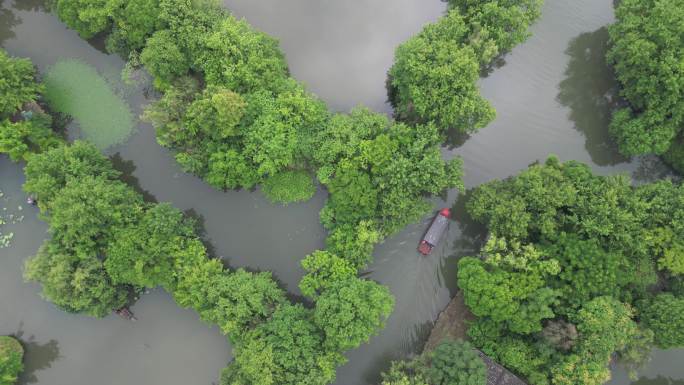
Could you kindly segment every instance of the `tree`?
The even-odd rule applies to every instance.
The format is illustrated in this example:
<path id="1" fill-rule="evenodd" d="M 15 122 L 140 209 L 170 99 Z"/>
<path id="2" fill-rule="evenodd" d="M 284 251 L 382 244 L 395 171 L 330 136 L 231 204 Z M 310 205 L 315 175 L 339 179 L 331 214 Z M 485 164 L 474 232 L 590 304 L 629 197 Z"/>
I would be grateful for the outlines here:
<path id="1" fill-rule="evenodd" d="M 81 37 L 88 39 L 93 37 L 97 34 L 106 30 L 111 27 L 112 22 L 110 17 L 113 7 L 116 6 L 116 0 L 56 0 L 56 8 L 59 18 L 71 28 L 77 31 Z"/>
<path id="2" fill-rule="evenodd" d="M 147 41 L 145 48 L 141 52 L 140 59 L 147 69 L 155 78 L 155 85 L 159 88 L 165 88 L 175 79 L 187 73 L 190 67 L 190 62 L 186 55 L 178 45 L 173 33 L 169 30 L 158 30 Z"/>
<path id="3" fill-rule="evenodd" d="M 607 57 L 608 62 L 614 67 L 617 78 L 622 87 L 621 94 L 630 104 L 614 113 L 610 127 L 610 131 L 617 141 L 621 152 L 626 155 L 632 155 L 650 153 L 662 154 L 668 150 L 681 130 L 684 122 L 684 102 L 681 96 L 681 91 L 684 87 L 683 70 L 679 63 L 684 51 L 684 10 L 676 0 L 627 0 L 620 2 L 616 9 L 616 22 L 609 27 L 610 47 Z"/>
<path id="4" fill-rule="evenodd" d="M 24 350 L 20 343 L 15 338 L 8 336 L 0 336 L 0 385 L 14 385 L 18 379 L 18 375 L 24 370 L 23 362 Z"/>
<path id="5" fill-rule="evenodd" d="M 387 317 L 391 314 L 394 304 L 394 299 L 387 288 L 374 282 L 353 277 L 349 279 L 333 282 L 317 299 L 313 317 L 315 323 L 323 332 L 325 336 L 325 346 L 332 351 L 341 351 L 356 348 L 362 343 L 367 341 L 378 329 L 382 328 Z"/>
<path id="6" fill-rule="evenodd" d="M 425 374 L 425 366 L 423 360 L 419 359 L 415 359 L 410 361 L 392 361 L 389 371 L 381 373 L 382 379 L 381 385 L 430 385 Z"/>
<path id="7" fill-rule="evenodd" d="M 285 302 L 284 292 L 277 285 L 270 272 L 252 273 L 239 269 L 234 272 L 210 275 L 207 286 L 195 288 L 206 293 L 206 300 L 210 305 L 208 309 L 198 310 L 201 316 L 205 320 L 218 325 L 224 333 L 228 335 L 233 342 L 240 341 L 247 331 L 254 328 L 269 319 L 278 306 Z"/>
<path id="8" fill-rule="evenodd" d="M 27 120 L 23 120 L 13 123 L 7 119 L 0 123 L 0 153 L 7 153 L 13 161 L 27 160 L 31 154 L 44 152 L 49 149 L 54 148 L 62 144 L 62 139 L 54 133 L 51 126 L 52 122 L 51 116 L 44 114 L 37 113 Z"/>
<path id="9" fill-rule="evenodd" d="M 684 298 L 675 296 L 668 293 L 664 293 L 656 296 L 643 310 L 640 316 L 642 322 L 654 332 L 654 339 L 657 346 L 664 349 L 684 346 Z"/>
<path id="10" fill-rule="evenodd" d="M 240 130 L 238 126 L 245 112 L 247 104 L 240 95 L 225 88 L 214 86 L 209 86 L 188 107 L 187 111 L 184 117 L 184 124 L 187 130 L 196 135 L 201 135 L 218 140 L 227 139 L 238 134 Z"/>
<path id="11" fill-rule="evenodd" d="M 604 383 L 610 379 L 610 372 L 607 366 L 614 352 L 620 352 L 627 349 L 640 332 L 636 324 L 631 318 L 633 314 L 630 307 L 613 298 L 604 296 L 595 298 L 587 303 L 579 311 L 576 318 L 577 328 L 581 336 L 579 343 L 573 349 L 573 353 L 561 358 L 562 359 L 551 368 L 552 383 L 557 385 L 576 384 L 599 385 Z"/>
<path id="12" fill-rule="evenodd" d="M 196 240 L 193 223 L 184 218 L 182 213 L 167 203 L 161 203 L 147 209 L 140 220 L 133 225 L 117 229 L 113 235 L 113 239 L 107 247 L 107 258 L 104 263 L 108 273 L 114 283 L 153 288 L 160 285 L 171 291 L 175 288 L 176 276 L 176 258 L 186 247 L 187 243 Z"/>
<path id="13" fill-rule="evenodd" d="M 542 320 L 554 317 L 553 307 L 557 304 L 559 293 L 547 286 L 546 279 L 558 275 L 560 268 L 557 260 L 544 260 L 542 254 L 532 246 L 523 246 L 515 243 L 507 244 L 505 240 L 492 237 L 484 248 L 485 260 L 468 257 L 459 260 L 458 285 L 463 291 L 465 303 L 476 316 L 490 318 L 494 321 L 505 323 L 510 330 L 517 333 L 528 334 L 542 330 Z"/>
<path id="14" fill-rule="evenodd" d="M 51 209 L 53 200 L 59 195 L 61 190 L 71 181 L 77 181 L 86 177 L 100 178 L 112 180 L 117 179 L 120 173 L 114 170 L 108 159 L 102 155 L 96 147 L 88 142 L 76 141 L 71 145 L 60 146 L 42 153 L 31 156 L 25 168 L 26 182 L 23 187 L 25 191 L 36 196 L 42 211 Z"/>
<path id="15" fill-rule="evenodd" d="M 54 241 L 49 241 L 39 250 L 37 255 L 27 261 L 24 275 L 27 280 L 42 283 L 42 296 L 62 309 L 71 313 L 82 313 L 96 317 L 104 317 L 125 304 L 129 293 L 126 287 L 112 284 L 96 251 L 91 250 L 87 253 L 84 249 L 79 250 L 79 255 L 65 249 Z"/>
<path id="16" fill-rule="evenodd" d="M 6 118 L 13 114 L 26 103 L 35 101 L 44 90 L 44 86 L 36 81 L 35 69 L 30 60 L 10 57 L 4 50 L 0 49 L 0 96 L 0 119 Z"/>
<path id="17" fill-rule="evenodd" d="M 326 250 L 345 259 L 353 266 L 357 269 L 361 269 L 365 267 L 372 258 L 372 254 L 375 244 L 379 243 L 382 239 L 380 232 L 374 222 L 370 220 L 363 220 L 356 225 L 350 224 L 343 224 L 338 226 L 330 233 L 326 239 Z"/>
<path id="18" fill-rule="evenodd" d="M 107 42 L 111 51 L 119 53 L 126 58 L 130 51 L 137 51 L 144 48 L 147 38 L 157 31 L 163 29 L 163 22 L 160 16 L 160 11 L 159 0 L 133 0 L 123 1 L 119 0 L 122 4 L 112 10 L 111 16 L 114 21 L 114 29 Z"/>
<path id="19" fill-rule="evenodd" d="M 429 369 L 426 371 L 431 385 L 485 385 L 487 378 L 487 370 L 484 362 L 474 349 L 470 343 L 461 341 L 442 341 L 429 355 Z"/>
<path id="20" fill-rule="evenodd" d="M 487 101 L 480 96 L 477 83 L 479 76 L 479 61 L 473 48 L 461 43 L 467 39 L 468 29 L 459 11 L 451 11 L 435 24 L 428 25 L 416 36 L 399 46 L 395 54 L 395 62 L 389 73 L 391 88 L 390 97 L 398 119 L 418 123 L 434 122 L 443 133 L 451 128 L 463 133 L 472 133 L 485 126 L 495 118 L 495 111 Z"/>
<path id="21" fill-rule="evenodd" d="M 496 57 L 509 51 L 517 45 L 523 42 L 531 35 L 527 28 L 540 16 L 543 0 L 508 0 L 504 1 L 484 0 L 448 0 L 450 9 L 457 9 L 467 22 L 470 29 L 470 37 L 469 44 L 474 47 L 482 64 L 486 66 Z"/>
<path id="22" fill-rule="evenodd" d="M 53 241 L 58 243 L 66 251 L 77 254 L 85 253 L 94 257 L 102 253 L 118 231 L 137 222 L 142 214 L 142 199 L 140 195 L 122 182 L 87 176 L 76 180 L 69 181 L 52 203 L 48 220 Z"/>
<path id="23" fill-rule="evenodd" d="M 332 286 L 337 282 L 347 280 L 355 277 L 357 270 L 350 262 L 327 251 L 322 251 L 318 250 L 304 258 L 301 263 L 302 266 L 307 273 L 300 281 L 299 287 L 303 295 L 312 298 L 316 298 L 319 294 Z"/>
<path id="24" fill-rule="evenodd" d="M 588 302 L 593 298 L 599 296 L 608 296 L 619 297 L 620 289 L 620 283 L 618 277 L 620 273 L 619 269 L 627 263 L 621 253 L 611 253 L 604 251 L 596 239 L 588 240 L 581 240 L 575 235 L 561 233 L 553 243 L 544 248 L 543 252 L 560 263 L 563 267 L 558 275 L 558 279 L 553 281 L 552 286 L 561 291 L 564 304 L 561 308 L 566 312 L 570 312 Z"/>
<path id="25" fill-rule="evenodd" d="M 293 385 L 297 384 L 316 385 L 324 385 L 333 382 L 335 378 L 335 366 L 345 360 L 339 353 L 323 348 L 323 340 L 319 330 L 311 320 L 311 312 L 300 305 L 288 305 L 281 305 L 274 314 L 270 322 L 264 323 L 246 335 L 245 342 L 235 347 L 235 359 L 222 375 L 222 385 L 238 385 L 242 384 L 265 385 Z"/>
<path id="26" fill-rule="evenodd" d="M 207 35 L 203 42 L 202 52 L 195 59 L 195 65 L 202 69 L 209 84 L 224 86 L 238 93 L 247 93 L 263 90 L 277 91 L 287 77 L 287 65 L 275 39 L 255 30 L 245 20 L 238 20 L 229 14 L 220 21 L 212 32 Z"/>

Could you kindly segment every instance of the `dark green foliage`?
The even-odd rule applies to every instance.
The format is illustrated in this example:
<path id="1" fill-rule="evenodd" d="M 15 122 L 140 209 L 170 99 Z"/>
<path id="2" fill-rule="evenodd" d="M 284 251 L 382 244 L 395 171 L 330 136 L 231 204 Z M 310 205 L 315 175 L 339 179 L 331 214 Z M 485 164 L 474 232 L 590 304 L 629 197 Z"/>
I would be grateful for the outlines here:
<path id="1" fill-rule="evenodd" d="M 85 0 L 60 0 L 60 16 L 85 36 L 97 32 L 109 32 L 108 49 L 137 57 L 153 76 L 162 97 L 146 109 L 143 118 L 155 126 L 159 144 L 173 149 L 182 169 L 200 176 L 219 189 L 253 188 L 260 183 L 269 199 L 283 203 L 307 200 L 315 191 L 311 178 L 314 173 L 332 195 L 320 217 L 331 231 L 327 241 L 329 252 L 315 252 L 302 262 L 308 273 L 301 283 L 302 292 L 316 301 L 312 310 L 289 304 L 269 273 L 230 272 L 219 261 L 206 259 L 206 250 L 179 212 L 166 205 L 135 204 L 137 219 L 102 230 L 107 245 L 97 243 L 102 278 L 126 289 L 161 285 L 172 293 L 179 305 L 195 309 L 205 321 L 217 324 L 234 344 L 236 358 L 221 378 L 223 384 L 327 384 L 335 379 L 335 367 L 345 361 L 341 353 L 366 341 L 381 327 L 393 308 L 393 299 L 386 287 L 357 278 L 358 270 L 369 263 L 374 244 L 427 212 L 431 208 L 425 198 L 453 187 L 462 187 L 461 159 L 444 162 L 439 149 L 441 138 L 434 123 L 414 127 L 390 122 L 385 116 L 360 108 L 347 115 L 331 115 L 324 104 L 288 75 L 287 65 L 276 41 L 230 15 L 211 0 L 107 0 L 107 9 L 77 6 Z M 89 149 L 75 154 L 54 154 L 55 166 L 41 163 L 48 171 L 36 174 L 26 190 L 38 192 L 43 210 L 53 209 L 57 189 L 89 175 L 115 186 L 116 171 L 100 169 L 97 157 L 93 157 L 92 168 L 79 165 L 79 157 L 90 158 Z M 126 218 L 127 210 L 114 204 L 114 210 Z M 478 64 L 467 63 L 467 70 L 478 72 Z"/>
<path id="2" fill-rule="evenodd" d="M 76 180 L 68 181 L 57 197 L 51 202 L 48 220 L 53 241 L 56 241 L 67 250 L 72 250 L 77 254 L 82 250 L 87 253 L 94 251 L 98 253 L 105 248 L 113 238 L 114 233 L 138 221 L 142 213 L 142 200 L 140 195 L 122 182 L 87 176 Z"/>
<path id="3" fill-rule="evenodd" d="M 113 239 L 115 233 L 138 220 L 142 209 L 142 199 L 137 193 L 121 182 L 86 175 L 79 178 L 68 180 L 53 201 L 49 202 L 50 211 L 47 219 L 50 225 L 51 240 L 47 241 L 35 257 L 27 261 L 25 275 L 26 279 L 42 283 L 44 297 L 69 312 L 82 312 L 92 316 L 103 317 L 124 304 L 127 297 L 127 287 L 112 282 L 105 270 L 102 257 L 106 254 L 106 247 Z M 54 154 L 61 155 L 57 149 L 44 154 L 48 159 Z M 29 165 L 37 156 L 30 158 Z"/>
<path id="4" fill-rule="evenodd" d="M 487 371 L 485 363 L 471 344 L 463 341 L 444 340 L 432 351 L 428 352 L 410 361 L 403 361 L 393 362 L 389 371 L 382 374 L 383 381 L 381 385 L 485 385 L 487 381 Z"/>
<path id="5" fill-rule="evenodd" d="M 343 280 L 338 280 L 328 284 L 328 286 L 317 299 L 314 314 L 314 323 L 325 333 L 325 346 L 332 351 L 342 351 L 358 347 L 362 343 L 367 342 L 371 336 L 384 326 L 384 322 L 393 310 L 394 300 L 387 287 L 378 284 L 374 282 L 354 277 Z"/>
<path id="6" fill-rule="evenodd" d="M 75 313 L 82 313 L 96 317 L 104 317 L 125 304 L 128 296 L 128 289 L 124 286 L 112 284 L 96 251 L 79 249 L 77 255 L 74 251 L 66 249 L 54 241 L 48 241 L 39 251 L 37 255 L 27 261 L 24 275 L 27 280 L 38 282 L 42 284 L 42 296 L 65 311 Z"/>
<path id="7" fill-rule="evenodd" d="M 142 49 L 145 45 L 147 38 L 157 31 L 163 28 L 163 22 L 160 16 L 160 11 L 159 0 L 117 0 L 122 4 L 112 11 L 111 15 L 115 22 L 113 32 L 109 37 L 107 42 L 110 50 L 127 56 L 129 51 L 138 50 Z"/>
<path id="8" fill-rule="evenodd" d="M 567 311 L 578 308 L 583 304 L 595 297 L 609 295 L 618 298 L 620 286 L 618 280 L 620 270 L 626 263 L 622 254 L 618 253 L 609 253 L 604 250 L 595 239 L 589 240 L 582 240 L 573 234 L 561 233 L 556 241 L 542 250 L 548 257 L 556 260 L 563 267 L 556 280 L 553 280 L 551 286 L 559 290 L 563 301 L 567 302 L 561 307 Z"/>
<path id="9" fill-rule="evenodd" d="M 495 111 L 487 101 L 479 94 L 478 85 L 480 70 L 489 66 L 496 57 L 504 54 L 529 36 L 528 27 L 540 16 L 541 0 L 517 0 L 499 1 L 477 0 L 450 0 L 447 15 L 435 23 L 427 25 L 420 33 L 398 47 L 395 56 L 395 62 L 389 73 L 390 100 L 395 108 L 397 119 L 414 123 L 434 122 L 443 134 L 452 129 L 460 133 L 473 133 L 490 123 L 495 118 Z"/>
<path id="10" fill-rule="evenodd" d="M 335 227 L 326 240 L 326 248 L 332 253 L 341 256 L 358 269 L 366 268 L 367 263 L 372 259 L 372 252 L 375 244 L 382 240 L 382 236 L 373 221 L 368 220 L 360 221 L 357 225 L 347 224 L 343 224 Z"/>
<path id="11" fill-rule="evenodd" d="M 56 0 L 55 4 L 57 12 L 61 20 L 66 23 L 69 27 L 75 30 L 84 38 L 90 38 L 101 32 L 105 31 L 111 27 L 112 22 L 110 17 L 110 13 L 112 9 L 118 1 L 116 0 Z"/>
<path id="12" fill-rule="evenodd" d="M 140 56 L 141 61 L 155 78 L 155 85 L 162 87 L 170 82 L 174 79 L 183 75 L 188 71 L 190 65 L 189 60 L 177 44 L 172 32 L 168 30 L 161 30 L 154 33 L 147 41 L 147 43 Z"/>
<path id="13" fill-rule="evenodd" d="M 640 315 L 642 322 L 655 333 L 655 341 L 658 346 L 665 349 L 675 347 L 680 347 L 684 346 L 684 297 L 677 297 L 668 293 L 657 295 L 645 308 Z"/>
<path id="14" fill-rule="evenodd" d="M 241 333 L 267 320 L 279 304 L 285 301 L 284 293 L 276 284 L 268 272 L 255 274 L 240 269 L 230 274 L 219 274 L 211 276 L 208 285 L 202 289 L 206 290 L 206 299 L 210 304 L 210 309 L 200 312 L 203 319 L 216 324 L 235 341 L 241 338 Z"/>
<path id="15" fill-rule="evenodd" d="M 0 49 L 0 119 L 4 119 L 9 117 L 16 112 L 26 103 L 35 101 L 45 88 L 40 83 L 36 82 L 34 65 L 27 59 L 23 59 L 10 57 L 4 50 Z"/>
<path id="16" fill-rule="evenodd" d="M 540 17 L 543 0 L 448 0 L 450 9 L 457 9 L 468 22 L 471 33 L 469 43 L 475 50 L 480 61 L 484 65 L 488 65 L 494 58 L 511 50 L 517 45 L 525 41 L 531 34 L 527 29 Z"/>
<path id="17" fill-rule="evenodd" d="M 427 369 L 427 376 L 431 385 L 485 385 L 487 377 L 486 367 L 483 361 L 474 349 L 472 345 L 467 342 L 457 341 L 443 341 L 429 355 L 429 369 Z"/>
<path id="18" fill-rule="evenodd" d="M 220 85 L 227 87 L 236 92 L 243 93 L 265 90 L 276 92 L 287 78 L 287 65 L 275 39 L 255 30 L 244 20 L 238 20 L 232 16 L 228 16 L 215 26 L 214 30 L 204 39 L 200 54 L 195 59 L 195 65 L 203 71 L 209 84 Z"/>
<path id="19" fill-rule="evenodd" d="M 553 156 L 543 165 L 534 165 L 514 177 L 481 185 L 473 191 L 466 205 L 473 218 L 487 225 L 491 238 L 483 250 L 482 258 L 463 258 L 459 264 L 459 285 L 464 291 L 466 303 L 480 319 L 467 331 L 475 345 L 533 384 L 601 384 L 609 378 L 607 363 L 615 354 L 633 373 L 647 360 L 653 341 L 663 346 L 681 344 L 670 327 L 680 312 L 671 294 L 656 295 L 663 300 L 650 300 L 654 293 L 676 288 L 682 264 L 681 241 L 684 228 L 684 194 L 681 186 L 666 180 L 634 187 L 626 177 L 603 177 L 594 175 L 588 167 L 576 162 L 561 163 Z M 634 319 L 633 304 L 642 309 L 639 326 Z M 508 247 L 492 247 L 503 240 Z M 527 309 L 521 306 L 532 300 L 532 305 Z M 660 280 L 669 284 L 655 285 Z"/>
<path id="20" fill-rule="evenodd" d="M 106 179 L 116 179 L 120 174 L 112 168 L 108 159 L 103 156 L 95 146 L 86 142 L 76 141 L 72 146 L 61 146 L 44 153 L 32 156 L 25 169 L 26 179 L 24 186 L 25 191 L 36 196 L 42 210 L 50 210 L 52 202 L 59 194 L 60 190 L 66 186 L 69 181 L 76 181 L 88 176 Z"/>
<path id="21" fill-rule="evenodd" d="M 649 153 L 663 154 L 672 146 L 676 137 L 684 126 L 684 99 L 681 94 L 684 87 L 684 69 L 681 65 L 681 58 L 684 53 L 684 9 L 678 0 L 626 0 L 620 2 L 616 9 L 617 22 L 609 27 L 611 46 L 607 56 L 609 62 L 614 68 L 618 79 L 622 87 L 621 94 L 629 104 L 615 113 L 609 130 L 615 137 L 623 154 L 630 155 Z M 670 154 L 679 153 L 675 148 Z"/>
<path id="22" fill-rule="evenodd" d="M 56 135 L 52 128 L 52 120 L 50 116 L 42 113 L 35 113 L 31 118 L 13 123 L 9 119 L 0 123 L 0 153 L 7 153 L 13 161 L 27 160 L 29 156 L 34 153 L 41 153 L 49 149 L 54 148 L 62 144 L 62 138 Z"/>
<path id="23" fill-rule="evenodd" d="M 542 327 L 541 321 L 554 317 L 553 308 L 557 303 L 558 292 L 546 286 L 546 279 L 554 280 L 560 269 L 558 261 L 552 259 L 544 260 L 543 255 L 532 246 L 521 246 L 515 243 L 508 246 L 504 240 L 492 238 L 483 249 L 484 260 L 468 257 L 459 260 L 458 283 L 464 294 L 465 303 L 476 316 L 488 318 L 500 323 L 505 323 L 513 333 L 528 334 L 541 331 Z"/>
<path id="24" fill-rule="evenodd" d="M 416 359 L 409 361 L 393 361 L 391 364 L 390 370 L 382 373 L 382 381 L 381 385 L 429 385 L 424 373 L 425 371 L 424 360 Z"/>
<path id="25" fill-rule="evenodd" d="M 235 350 L 235 361 L 223 372 L 221 385 L 240 385 L 244 384 L 261 385 L 324 385 L 333 382 L 335 378 L 335 366 L 343 362 L 344 358 L 337 352 L 321 349 L 323 341 L 319 330 L 312 321 L 312 312 L 299 305 L 283 305 L 274 313 L 270 322 L 264 323 L 246 335 L 244 344 L 239 345 Z"/>
<path id="26" fill-rule="evenodd" d="M 19 374 L 24 370 L 23 362 L 24 350 L 20 343 L 15 338 L 8 336 L 0 336 L 0 385 L 13 385 L 17 382 Z"/>
<path id="27" fill-rule="evenodd" d="M 308 273 L 300 280 L 299 287 L 302 293 L 307 297 L 314 298 L 323 291 L 331 287 L 335 282 L 347 280 L 356 276 L 357 270 L 348 260 L 339 257 L 327 251 L 316 251 L 301 261 L 302 268 Z"/>
<path id="28" fill-rule="evenodd" d="M 473 48 L 462 43 L 468 36 L 469 30 L 459 12 L 453 11 L 436 23 L 428 25 L 420 33 L 397 48 L 395 63 L 389 73 L 393 94 L 392 102 L 398 119 L 417 123 L 434 122 L 443 132 L 452 127 L 460 132 L 471 133 L 485 126 L 495 118 L 495 111 L 491 106 L 479 93 L 478 85 L 480 64 Z"/>
<path id="29" fill-rule="evenodd" d="M 348 115 L 336 116 L 331 122 L 328 129 L 321 132 L 317 141 L 325 144 L 314 151 L 314 159 L 320 166 L 317 177 L 330 190 L 331 196 L 321 214 L 321 220 L 326 227 L 333 230 L 340 226 L 349 225 L 349 232 L 362 221 L 377 221 L 381 235 L 390 234 L 424 214 L 429 207 L 424 199 L 425 194 L 437 194 L 450 187 L 460 187 L 461 173 L 461 161 L 457 158 L 449 162 L 445 162 L 436 146 L 440 140 L 435 125 L 411 127 L 401 123 L 393 123 L 383 117 L 360 107 Z"/>
<path id="30" fill-rule="evenodd" d="M 196 240 L 193 223 L 185 219 L 182 213 L 168 204 L 163 203 L 154 206 L 145 211 L 140 221 L 131 226 L 118 229 L 113 240 L 107 247 L 107 257 L 105 264 L 107 271 L 113 282 L 123 284 L 130 284 L 135 286 L 153 288 L 161 285 L 172 292 L 175 287 L 176 271 L 175 261 L 186 248 L 187 243 Z"/>

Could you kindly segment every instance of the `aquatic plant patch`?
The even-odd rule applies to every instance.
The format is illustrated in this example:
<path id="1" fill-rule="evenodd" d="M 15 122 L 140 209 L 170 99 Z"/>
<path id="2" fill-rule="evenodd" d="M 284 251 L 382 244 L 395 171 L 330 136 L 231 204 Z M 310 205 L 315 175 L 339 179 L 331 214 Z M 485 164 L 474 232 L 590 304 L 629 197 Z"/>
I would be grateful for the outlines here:
<path id="1" fill-rule="evenodd" d="M 133 116 L 129 107 L 123 99 L 115 93 L 110 85 L 93 67 L 78 60 L 72 59 L 59 61 L 48 70 L 44 80 L 46 88 L 45 98 L 53 110 L 70 115 L 78 124 L 84 138 L 93 143 L 100 149 L 104 149 L 113 145 L 122 143 L 132 132 L 134 125 Z"/>
<path id="2" fill-rule="evenodd" d="M 3 230 L 3 226 L 9 224 L 15 224 L 23 221 L 24 217 L 25 216 L 13 213 L 10 213 L 5 205 L 3 203 L 0 213 L 0 249 L 4 248 L 9 247 L 14 236 L 14 232 L 7 232 Z M 5 200 L 4 194 L 0 189 L 0 199 Z M 16 211 L 22 211 L 22 206 L 18 206 Z"/>

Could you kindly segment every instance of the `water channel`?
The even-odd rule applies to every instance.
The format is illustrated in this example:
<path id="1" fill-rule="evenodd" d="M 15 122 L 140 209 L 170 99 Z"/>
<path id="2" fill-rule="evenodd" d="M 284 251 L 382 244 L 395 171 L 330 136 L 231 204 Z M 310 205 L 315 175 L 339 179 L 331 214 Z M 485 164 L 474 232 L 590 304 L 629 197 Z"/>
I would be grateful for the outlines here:
<path id="1" fill-rule="evenodd" d="M 605 131 L 615 86 L 603 60 L 607 37 L 605 26 L 613 20 L 612 0 L 547 0 L 541 20 L 533 28 L 533 37 L 504 58 L 506 63 L 481 81 L 482 91 L 498 111 L 497 121 L 464 142 L 454 142 L 443 150 L 445 157 L 463 156 L 468 188 L 490 180 L 509 176 L 554 152 L 563 160 L 576 159 L 590 164 L 600 174 L 629 173 L 640 183 L 663 177 L 669 171 L 652 157 L 627 160 L 617 154 Z M 68 385 L 160 384 L 169 385 L 208 385 L 217 381 L 219 371 L 231 358 L 229 345 L 216 329 L 200 322 L 194 312 L 178 308 L 168 295 L 158 290 L 144 296 L 133 309 L 140 319 L 135 325 L 112 316 L 101 320 L 63 313 L 39 297 L 39 286 L 22 282 L 21 273 L 24 259 L 34 254 L 46 236 L 46 225 L 38 219 L 34 208 L 17 209 L 23 203 L 21 167 L 0 156 L 0 188 L 5 194 L 0 206 L 25 217 L 22 222 L 5 227 L 16 234 L 11 248 L 0 249 L 0 334 L 19 334 L 27 347 L 27 370 L 21 384 Z M 225 6 L 281 41 L 293 75 L 326 101 L 333 110 L 344 111 L 360 103 L 391 114 L 386 102 L 385 79 L 396 46 L 442 14 L 446 6 L 438 0 L 258 0 L 224 0 Z M 124 144 L 108 150 L 118 167 L 150 199 L 169 202 L 202 220 L 212 253 L 225 259 L 231 266 L 273 271 L 280 283 L 294 296 L 298 295 L 297 283 L 302 274 L 298 262 L 309 252 L 322 247 L 325 234 L 317 218 L 327 194 L 320 190 L 311 201 L 286 207 L 269 204 L 258 191 L 219 192 L 179 169 L 169 152 L 157 145 L 152 128 L 140 123 L 136 133 Z M 367 344 L 348 353 L 349 362 L 338 370 L 336 385 L 374 384 L 389 361 L 417 351 L 436 317 L 455 291 L 455 264 L 458 257 L 476 251 L 482 234 L 463 220 L 451 224 L 448 240 L 428 258 L 419 258 L 414 249 L 429 217 L 379 244 L 367 276 L 389 286 L 396 298 L 396 307 L 384 330 Z M 31 58 L 42 72 L 61 58 L 77 58 L 93 66 L 123 92 L 136 117 L 148 100 L 145 88 L 124 87 L 119 80 L 123 61 L 84 41 L 44 10 L 41 0 L 0 0 L 0 44 L 13 55 Z M 632 383 L 620 368 L 616 368 L 611 385 L 684 385 L 684 350 L 658 351 L 641 379 Z M 458 195 L 451 191 L 444 201 L 435 198 L 435 207 L 453 204 Z"/>

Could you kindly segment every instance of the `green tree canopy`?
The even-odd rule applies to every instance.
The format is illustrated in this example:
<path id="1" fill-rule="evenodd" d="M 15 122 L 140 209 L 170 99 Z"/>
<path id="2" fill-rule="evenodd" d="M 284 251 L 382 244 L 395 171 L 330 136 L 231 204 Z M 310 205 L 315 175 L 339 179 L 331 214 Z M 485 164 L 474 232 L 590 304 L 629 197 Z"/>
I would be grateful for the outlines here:
<path id="1" fill-rule="evenodd" d="M 24 350 L 20 343 L 15 338 L 8 336 L 0 336 L 0 385 L 14 385 L 18 379 L 19 374 L 24 370 L 23 362 Z"/>
<path id="2" fill-rule="evenodd" d="M 118 178 L 119 172 L 115 171 L 107 158 L 103 156 L 95 146 L 89 143 L 81 141 L 76 141 L 70 146 L 61 146 L 31 157 L 27 163 L 25 170 L 26 182 L 23 187 L 25 191 L 38 197 L 41 209 L 50 210 L 53 201 L 68 182 L 77 181 L 86 176 L 112 180 Z"/>
<path id="3" fill-rule="evenodd" d="M 4 119 L 18 111 L 25 103 L 37 100 L 38 96 L 44 91 L 44 87 L 36 81 L 35 69 L 30 60 L 10 57 L 3 49 L 0 49 L 0 96 L 0 119 Z"/>
<path id="4" fill-rule="evenodd" d="M 12 161 L 27 160 L 31 154 L 44 152 L 49 149 L 54 148 L 62 144 L 62 140 L 52 129 L 52 120 L 50 116 L 45 114 L 37 113 L 27 120 L 22 120 L 14 123 L 9 120 L 0 122 L 0 153 L 7 153 Z"/>
<path id="5" fill-rule="evenodd" d="M 91 250 L 87 256 L 84 250 L 80 250 L 82 255 L 77 255 L 53 241 L 48 241 L 38 252 L 36 256 L 27 261 L 24 275 L 27 280 L 42 283 L 42 296 L 65 311 L 73 313 L 82 313 L 96 317 L 103 317 L 127 303 L 128 289 L 124 286 L 114 285 L 109 278 L 102 263 L 96 252 Z"/>
<path id="6" fill-rule="evenodd" d="M 340 354 L 323 348 L 323 340 L 317 327 L 312 321 L 312 312 L 299 305 L 283 305 L 277 309 L 270 322 L 262 324 L 247 335 L 245 343 L 235 349 L 235 360 L 222 374 L 222 385 L 252 384 L 257 385 L 294 385 L 298 384 L 323 385 L 331 383 L 335 378 L 335 366 L 345 360 Z"/>
<path id="7" fill-rule="evenodd" d="M 352 349 L 367 341 L 377 330 L 382 328 L 387 317 L 391 314 L 394 304 L 394 299 L 388 288 L 374 282 L 354 277 L 349 279 L 333 282 L 317 299 L 314 314 L 314 323 L 325 333 L 325 345 L 332 351 Z"/>
<path id="8" fill-rule="evenodd" d="M 196 241 L 193 223 L 184 218 L 182 212 L 168 204 L 164 203 L 153 206 L 145 211 L 140 221 L 131 226 L 119 228 L 113 236 L 113 240 L 107 245 L 107 257 L 105 264 L 107 271 L 113 282 L 120 284 L 128 284 L 141 287 L 153 288 L 160 285 L 172 291 L 175 286 L 176 276 L 176 259 L 186 248 L 188 242 Z"/>
<path id="9" fill-rule="evenodd" d="M 106 30 L 111 27 L 112 21 L 110 17 L 112 9 L 116 6 L 117 0 L 57 0 L 55 4 L 57 12 L 61 20 L 66 23 L 69 27 L 77 31 L 82 37 L 87 39 L 93 37 L 97 34 Z"/>
<path id="10" fill-rule="evenodd" d="M 660 347 L 665 349 L 675 347 L 680 347 L 684 346 L 684 298 L 675 296 L 668 293 L 664 293 L 655 297 L 645 308 L 640 316 L 643 323 L 649 328 L 653 330 L 656 344 Z"/>
<path id="11" fill-rule="evenodd" d="M 485 385 L 487 382 L 487 370 L 484 362 L 470 343 L 461 341 L 442 341 L 429 355 L 429 367 L 427 374 L 431 385 Z"/>
<path id="12" fill-rule="evenodd" d="M 485 126 L 495 118 L 494 108 L 480 95 L 477 83 L 479 79 L 480 64 L 473 47 L 461 44 L 467 37 L 469 30 L 459 12 L 452 11 L 436 23 L 428 25 L 417 35 L 398 47 L 395 56 L 395 63 L 389 72 L 392 89 L 391 98 L 397 117 L 402 120 L 421 123 L 434 122 L 444 132 L 451 127 L 459 132 L 472 133 Z"/>
<path id="13" fill-rule="evenodd" d="M 626 0 L 620 2 L 616 9 L 616 22 L 609 27 L 610 41 L 611 45 L 607 57 L 609 63 L 614 67 L 617 78 L 621 85 L 621 94 L 630 105 L 615 112 L 609 131 L 615 136 L 621 152 L 627 155 L 651 153 L 661 154 L 668 150 L 684 125 L 684 99 L 681 94 L 684 87 L 684 69 L 681 65 L 681 58 L 684 53 L 684 10 L 678 0 Z"/>

